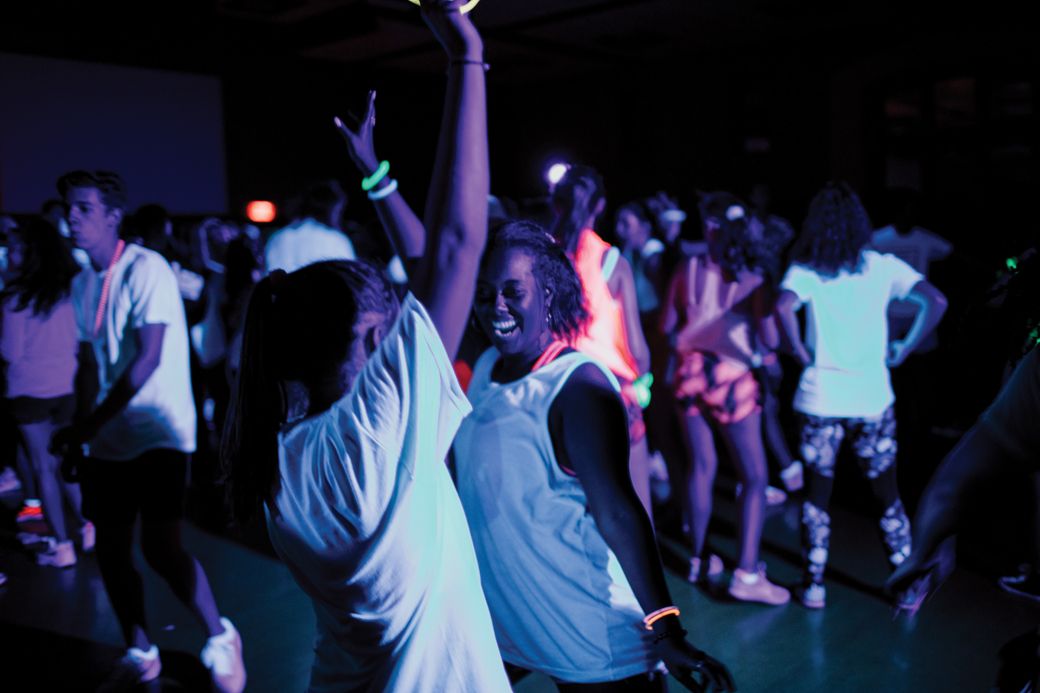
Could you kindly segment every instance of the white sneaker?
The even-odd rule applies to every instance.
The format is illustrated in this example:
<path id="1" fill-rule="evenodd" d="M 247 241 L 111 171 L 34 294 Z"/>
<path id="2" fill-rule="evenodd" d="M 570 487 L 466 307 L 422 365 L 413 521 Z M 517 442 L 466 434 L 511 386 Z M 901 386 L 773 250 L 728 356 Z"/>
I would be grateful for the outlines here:
<path id="1" fill-rule="evenodd" d="M 787 494 L 782 490 L 771 485 L 767 485 L 765 492 L 766 505 L 771 507 L 783 504 L 787 499 Z M 739 501 L 743 488 L 742 484 L 738 483 L 735 487 L 735 496 Z"/>
<path id="2" fill-rule="evenodd" d="M 710 554 L 706 562 L 697 556 L 690 559 L 687 581 L 695 584 L 715 580 L 724 572 L 724 565 L 722 559 L 718 556 L 714 554 Z"/>
<path id="3" fill-rule="evenodd" d="M 209 638 L 200 655 L 201 661 L 211 672 L 215 686 L 222 693 L 241 693 L 245 687 L 246 681 L 246 673 L 242 656 L 242 645 L 240 635 L 228 618 L 221 617 L 220 621 L 225 629 L 224 633 Z"/>
<path id="4" fill-rule="evenodd" d="M 9 467 L 5 467 L 0 473 L 0 494 L 12 493 L 21 489 L 21 483 L 13 469 Z"/>
<path id="5" fill-rule="evenodd" d="M 129 648 L 124 656 L 120 659 L 107 683 L 130 686 L 155 680 L 161 674 L 161 663 L 157 646 L 153 644 L 147 652 L 135 647 Z"/>
<path id="6" fill-rule="evenodd" d="M 49 543 L 49 548 L 41 552 L 36 555 L 36 561 L 38 565 L 62 568 L 74 566 L 77 561 L 73 543 L 69 540 L 59 542 L 51 539 Z"/>
<path id="7" fill-rule="evenodd" d="M 81 539 L 81 549 L 83 553 L 91 552 L 95 546 L 96 538 L 96 532 L 95 527 L 92 522 L 86 521 L 79 530 Z"/>
<path id="8" fill-rule="evenodd" d="M 798 600 L 806 607 L 812 609 L 821 609 L 825 607 L 826 603 L 826 589 L 824 585 L 815 583 L 810 584 L 797 589 L 797 594 Z"/>
<path id="9" fill-rule="evenodd" d="M 799 461 L 794 461 L 779 473 L 785 487 L 788 492 L 794 492 L 800 490 L 803 486 L 804 481 L 803 470 L 803 464 Z"/>
<path id="10" fill-rule="evenodd" d="M 729 592 L 732 597 L 741 601 L 750 601 L 764 603 L 770 605 L 779 605 L 786 604 L 790 599 L 790 594 L 788 590 L 769 581 L 766 575 L 764 564 L 760 564 L 756 572 L 745 571 L 739 568 L 735 570 L 729 586 Z"/>

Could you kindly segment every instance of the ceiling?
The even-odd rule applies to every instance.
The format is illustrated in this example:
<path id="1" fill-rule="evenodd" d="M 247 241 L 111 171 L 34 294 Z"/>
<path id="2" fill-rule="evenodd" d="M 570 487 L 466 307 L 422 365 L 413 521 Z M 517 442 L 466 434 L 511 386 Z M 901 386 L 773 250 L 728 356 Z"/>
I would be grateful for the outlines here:
<path id="1" fill-rule="evenodd" d="M 0 50 L 85 60 L 219 74 L 252 61 L 323 64 L 392 71 L 423 72 L 443 69 L 438 49 L 423 25 L 417 8 L 403 0 L 220 0 L 155 3 L 72 3 L 37 0 L 28 8 L 0 10 Z M 641 65 L 651 68 L 677 56 L 766 54 L 824 50 L 830 56 L 846 54 L 906 35 L 960 20 L 948 10 L 938 17 L 907 4 L 771 0 L 484 0 L 472 13 L 484 36 L 488 60 L 494 64 L 497 77 L 528 77 Z M 991 10 L 962 19 L 978 24 L 1013 19 Z"/>

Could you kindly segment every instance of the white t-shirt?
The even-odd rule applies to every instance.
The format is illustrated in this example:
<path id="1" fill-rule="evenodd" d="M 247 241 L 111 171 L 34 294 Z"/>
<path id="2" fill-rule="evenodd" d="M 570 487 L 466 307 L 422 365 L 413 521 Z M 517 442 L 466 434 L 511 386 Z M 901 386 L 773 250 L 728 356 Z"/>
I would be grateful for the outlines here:
<path id="1" fill-rule="evenodd" d="M 129 243 L 112 270 L 112 282 L 99 333 L 94 335 L 94 321 L 107 269 L 99 272 L 91 268 L 84 269 L 73 280 L 73 302 L 79 339 L 92 345 L 99 372 L 98 404 L 103 400 L 138 353 L 134 330 L 146 325 L 165 325 L 159 365 L 126 407 L 105 425 L 89 444 L 90 455 L 101 459 L 130 460 L 149 450 L 164 448 L 193 452 L 196 445 L 196 414 L 191 387 L 187 330 L 184 310 L 175 275 L 166 260 L 157 252 Z"/>
<path id="2" fill-rule="evenodd" d="M 311 683 L 311 691 L 509 691 L 480 581 L 475 554 L 462 508 L 444 460 L 461 420 L 470 410 L 443 346 L 423 306 L 409 294 L 392 329 L 366 363 L 347 394 L 324 413 L 300 421 L 279 435 L 280 488 L 268 513 L 268 527 L 273 545 L 303 590 L 312 598 L 317 616 L 318 639 Z"/>
<path id="3" fill-rule="evenodd" d="M 613 551 L 609 548 L 589 510 L 589 502 L 580 479 L 560 468 L 548 428 L 548 414 L 553 402 L 577 367 L 593 362 L 617 389 L 617 379 L 603 366 L 581 352 L 567 353 L 515 382 L 497 383 L 490 376 L 500 353 L 491 348 L 477 360 L 468 392 L 475 410 L 461 425 L 454 444 L 458 486 L 476 548 L 484 587 L 503 657 L 511 663 L 568 682 L 600 682 L 628 678 L 653 669 L 657 661 L 642 622 L 644 614 Z"/>
<path id="4" fill-rule="evenodd" d="M 274 233 L 269 239 L 265 247 L 265 266 L 268 273 L 277 269 L 292 272 L 302 267 L 316 262 L 328 260 L 352 260 L 357 258 L 353 245 L 344 233 L 319 222 L 312 217 L 296 222 Z"/>
<path id="5" fill-rule="evenodd" d="M 860 272 L 854 274 L 844 270 L 834 277 L 821 276 L 810 268 L 797 264 L 791 266 L 781 284 L 782 288 L 792 292 L 807 309 L 806 343 L 815 360 L 803 371 L 793 405 L 797 411 L 816 416 L 846 418 L 867 418 L 881 415 L 894 400 L 886 361 L 888 340 L 886 312 L 890 300 L 906 298 L 923 276 L 896 256 L 864 250 Z"/>

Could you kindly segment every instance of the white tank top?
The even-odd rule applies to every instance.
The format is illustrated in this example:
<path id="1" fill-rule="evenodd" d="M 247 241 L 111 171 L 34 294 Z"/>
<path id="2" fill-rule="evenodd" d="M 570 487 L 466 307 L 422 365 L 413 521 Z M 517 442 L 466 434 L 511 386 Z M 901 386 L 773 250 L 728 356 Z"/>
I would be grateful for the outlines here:
<path id="1" fill-rule="evenodd" d="M 595 525 L 581 481 L 558 465 L 548 428 L 548 414 L 551 404 L 575 369 L 588 362 L 598 366 L 616 389 L 619 384 L 609 370 L 581 352 L 568 353 L 510 384 L 492 382 L 490 373 L 500 354 L 491 348 L 477 360 L 468 394 L 475 410 L 463 422 L 454 443 L 458 490 L 469 524 L 478 559 L 483 589 L 491 612 L 499 647 L 505 661 L 568 682 L 599 682 L 625 678 L 652 670 L 656 663 L 641 620 L 644 615 L 617 560 Z"/>

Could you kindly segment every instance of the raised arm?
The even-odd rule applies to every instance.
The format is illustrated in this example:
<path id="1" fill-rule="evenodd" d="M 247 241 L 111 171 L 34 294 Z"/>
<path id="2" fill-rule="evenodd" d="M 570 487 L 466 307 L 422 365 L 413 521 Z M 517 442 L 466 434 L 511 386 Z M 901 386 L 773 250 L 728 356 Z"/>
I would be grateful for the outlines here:
<path id="1" fill-rule="evenodd" d="M 947 301 L 943 293 L 926 280 L 921 280 L 912 288 L 907 300 L 915 303 L 918 309 L 914 321 L 906 335 L 902 340 L 894 340 L 889 343 L 888 365 L 892 367 L 901 365 L 907 357 L 928 335 L 939 323 L 947 307 Z"/>
<path id="2" fill-rule="evenodd" d="M 474 291 L 479 262 L 486 240 L 489 185 L 485 83 L 482 40 L 469 18 L 460 12 L 461 0 L 422 0 L 422 15 L 449 57 L 447 88 L 439 140 L 424 221 L 428 235 L 424 253 L 411 281 L 413 291 L 426 307 L 450 357 L 456 354 L 467 322 Z"/>
<path id="3" fill-rule="evenodd" d="M 550 408 L 549 422 L 550 432 L 557 458 L 563 466 L 574 471 L 586 492 L 590 512 L 610 549 L 614 552 L 644 613 L 649 614 L 674 604 L 666 583 L 654 533 L 649 519 L 634 490 L 629 472 L 626 415 L 620 400 L 605 376 L 597 367 L 587 364 L 574 372 Z M 681 680 L 688 681 L 691 671 L 701 672 L 710 683 L 722 690 L 733 689 L 733 682 L 724 666 L 685 641 L 685 632 L 676 616 L 669 616 L 656 622 L 653 626 L 657 654 L 665 661 L 671 673 Z"/>
<path id="4" fill-rule="evenodd" d="M 426 233 L 421 221 L 397 189 L 397 182 L 385 174 L 368 193 L 381 224 L 386 232 L 396 253 L 406 261 L 421 257 L 425 249 Z M 335 118 L 335 123 L 347 146 L 349 156 L 363 177 L 368 178 L 377 172 L 380 162 L 375 152 L 373 133 L 376 117 L 375 107 L 376 91 L 369 91 L 366 112 L 355 129 L 351 129 L 339 118 Z"/>

